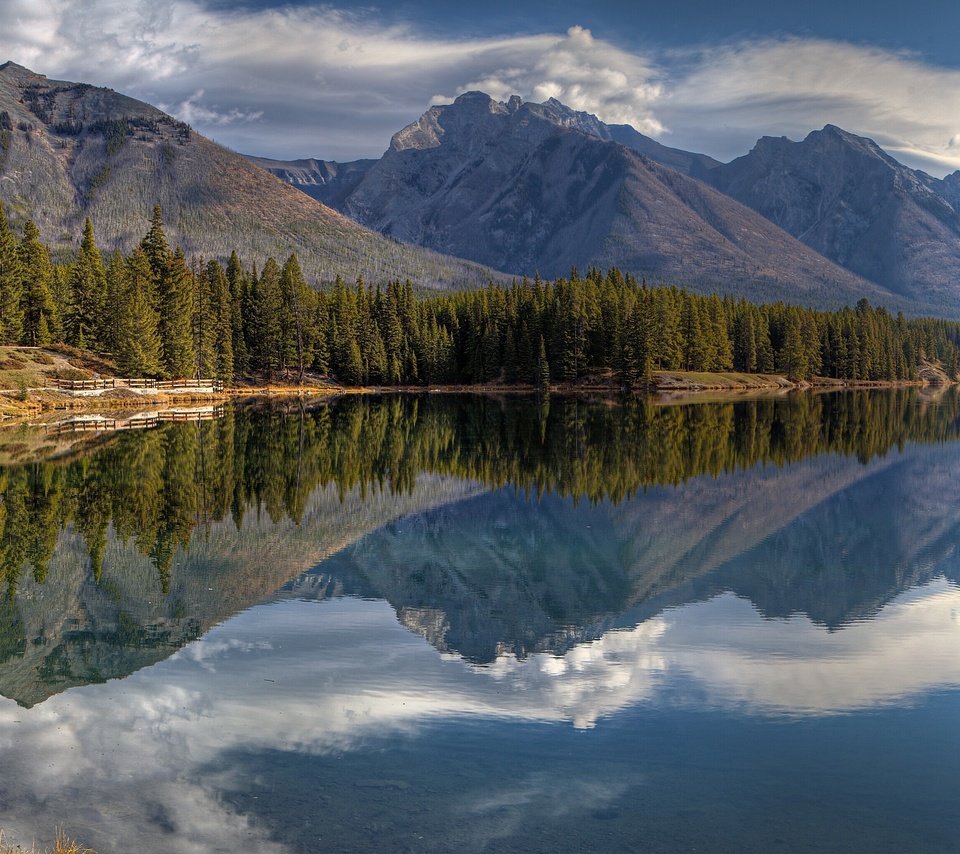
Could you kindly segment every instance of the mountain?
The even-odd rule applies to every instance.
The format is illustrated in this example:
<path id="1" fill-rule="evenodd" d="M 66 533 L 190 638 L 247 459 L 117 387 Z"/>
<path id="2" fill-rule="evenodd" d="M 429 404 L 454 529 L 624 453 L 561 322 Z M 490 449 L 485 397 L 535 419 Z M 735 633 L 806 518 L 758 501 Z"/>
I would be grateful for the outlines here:
<path id="1" fill-rule="evenodd" d="M 339 273 L 350 279 L 361 273 L 370 281 L 406 276 L 424 285 L 463 286 L 487 283 L 491 272 L 472 264 L 403 245 L 372 232 L 291 187 L 156 108 L 110 90 L 79 83 L 49 80 L 9 61 L 0 67 L 0 198 L 14 221 L 33 218 L 47 243 L 64 248 L 76 245 L 85 216 L 92 218 L 101 246 L 129 250 L 146 232 L 153 205 L 163 205 L 170 239 L 190 253 L 223 258 L 236 248 L 246 261 L 261 264 L 270 254 L 281 260 L 295 250 L 307 271 L 326 281 Z"/>
<path id="2" fill-rule="evenodd" d="M 571 110 L 553 99 L 542 104 L 522 103 L 517 96 L 501 103 L 480 92 L 469 92 L 450 105 L 430 108 L 420 119 L 397 133 L 380 161 L 346 170 L 350 177 L 325 177 L 321 195 L 359 222 L 399 240 L 436 249 L 519 275 L 565 276 L 572 267 L 617 267 L 654 280 L 676 282 L 704 290 L 723 288 L 761 300 L 783 298 L 821 304 L 853 302 L 863 296 L 890 303 L 892 295 L 833 264 L 746 207 L 683 173 L 709 169 L 711 159 L 667 148 L 625 128 L 608 127 L 591 115 Z M 288 167 L 285 174 L 306 188 L 304 174 L 295 175 Z M 661 164 L 653 156 L 673 163 L 679 170 Z M 631 149 L 614 139 L 629 140 Z"/>
<path id="3" fill-rule="evenodd" d="M 951 204 L 954 209 L 960 212 L 960 169 L 946 176 L 942 180 L 931 179 L 933 188 L 945 199 Z"/>
<path id="4" fill-rule="evenodd" d="M 552 98 L 538 107 L 543 108 L 543 114 L 557 125 L 570 128 L 605 141 L 615 141 L 657 162 L 687 174 L 699 174 L 720 164 L 709 156 L 668 147 L 640 133 L 628 125 L 609 125 L 586 113 L 574 111 Z M 377 160 L 365 159 L 342 163 L 311 158 L 286 161 L 248 155 L 248 160 L 265 169 L 323 203 L 339 209 Z M 508 103 L 508 107 L 521 106 L 519 98 L 515 96 Z"/>
<path id="5" fill-rule="evenodd" d="M 707 155 L 689 152 L 679 149 L 668 147 L 638 132 L 631 125 L 605 125 L 610 139 L 656 162 L 686 174 L 691 174 L 697 177 L 705 171 L 717 166 L 719 162 Z"/>
<path id="6" fill-rule="evenodd" d="M 761 138 L 747 156 L 696 173 L 714 187 L 757 211 L 818 253 L 890 291 L 918 304 L 956 313 L 960 304 L 957 288 L 960 275 L 960 173 L 940 181 L 898 163 L 871 140 L 850 133 L 830 124 L 799 142 L 769 137 Z"/>
<path id="7" fill-rule="evenodd" d="M 266 170 L 324 204 L 336 208 L 342 205 L 345 198 L 354 189 L 367 172 L 377 161 L 373 159 L 365 159 L 344 163 L 309 158 L 287 161 L 282 161 L 259 157 L 248 156 L 248 160 L 261 168 Z"/>

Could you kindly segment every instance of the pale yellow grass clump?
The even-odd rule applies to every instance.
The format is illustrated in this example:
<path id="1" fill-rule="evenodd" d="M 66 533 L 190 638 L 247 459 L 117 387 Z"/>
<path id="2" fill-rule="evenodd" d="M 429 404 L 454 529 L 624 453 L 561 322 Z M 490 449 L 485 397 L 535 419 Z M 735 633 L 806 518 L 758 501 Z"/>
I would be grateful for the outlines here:
<path id="1" fill-rule="evenodd" d="M 8 845 L 4 840 L 4 834 L 0 829 L 0 854 L 96 854 L 93 850 L 86 847 L 75 841 L 68 838 L 61 828 L 57 833 L 54 849 L 45 848 L 41 851 L 35 844 L 28 849 L 20 846 Z"/>

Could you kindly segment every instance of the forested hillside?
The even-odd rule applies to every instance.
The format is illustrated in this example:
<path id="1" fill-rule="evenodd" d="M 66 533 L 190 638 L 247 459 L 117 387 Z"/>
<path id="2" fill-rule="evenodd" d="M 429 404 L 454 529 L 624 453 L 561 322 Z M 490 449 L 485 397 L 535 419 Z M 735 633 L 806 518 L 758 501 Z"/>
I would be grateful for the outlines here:
<path id="1" fill-rule="evenodd" d="M 227 381 L 253 375 L 301 380 L 308 374 L 328 376 L 349 385 L 500 383 L 544 386 L 578 382 L 598 372 L 626 387 L 644 384 L 655 370 L 778 372 L 798 380 L 818 376 L 867 381 L 916 379 L 921 363 L 936 362 L 952 377 L 958 375 L 960 324 L 934 319 L 907 319 L 861 300 L 855 307 L 829 313 L 780 303 L 757 305 L 730 297 L 695 295 L 674 287 L 651 288 L 614 268 L 545 282 L 538 278 L 466 292 L 419 297 L 410 281 L 395 280 L 383 287 L 365 284 L 361 275 L 350 286 L 339 278 L 325 291 L 308 287 L 296 254 L 281 263 L 270 257 L 259 271 L 233 253 L 228 264 L 188 258 L 168 245 L 161 208 L 156 207 L 150 229 L 130 255 L 115 253 L 104 263 L 88 219 L 77 254 L 69 263 L 54 264 L 36 226 L 28 221 L 19 236 L 7 223 L 0 206 L 0 342 L 42 345 L 60 341 L 112 355 L 124 374 L 169 377 L 213 376 Z"/>
<path id="2" fill-rule="evenodd" d="M 384 281 L 401 275 L 429 288 L 484 284 L 491 271 L 474 264 L 382 237 L 299 192 L 154 107 L 110 90 L 85 84 L 51 80 L 10 62 L 0 65 L 0 200 L 6 204 L 8 217 L 19 224 L 31 218 L 43 232 L 55 254 L 71 248 L 86 216 L 94 221 L 103 247 L 129 252 L 139 241 L 152 205 L 162 204 L 172 239 L 188 253 L 226 260 L 234 248 L 261 267 L 269 255 L 279 257 L 295 250 L 312 278 L 332 281 L 337 274 L 362 274 L 370 281 Z"/>

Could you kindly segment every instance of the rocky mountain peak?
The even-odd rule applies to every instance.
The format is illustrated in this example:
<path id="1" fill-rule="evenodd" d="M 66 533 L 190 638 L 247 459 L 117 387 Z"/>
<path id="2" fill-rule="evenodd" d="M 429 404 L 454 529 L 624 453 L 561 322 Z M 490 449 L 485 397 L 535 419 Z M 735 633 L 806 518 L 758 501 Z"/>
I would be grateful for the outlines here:
<path id="1" fill-rule="evenodd" d="M 895 168 L 904 168 L 900 164 L 884 152 L 873 140 L 866 137 L 859 136 L 832 124 L 828 124 L 818 131 L 813 131 L 807 135 L 802 144 L 820 149 L 841 146 L 851 152 L 855 152 L 865 156 L 882 159 L 888 166 Z"/>
<path id="2" fill-rule="evenodd" d="M 0 71 L 8 76 L 14 76 L 22 78 L 34 78 L 40 80 L 46 79 L 46 75 L 38 74 L 27 68 L 15 62 L 9 60 L 0 65 Z"/>
<path id="3" fill-rule="evenodd" d="M 412 150 L 420 151 L 442 147 L 450 152 L 476 152 L 500 137 L 515 130 L 517 122 L 526 123 L 526 134 L 532 133 L 541 137 L 552 132 L 557 126 L 571 126 L 576 123 L 576 114 L 557 102 L 542 105 L 523 103 L 519 96 L 513 94 L 508 102 L 497 101 L 485 92 L 469 91 L 458 96 L 452 104 L 431 107 L 418 120 L 394 134 L 387 155 Z M 531 118 L 542 127 L 538 130 L 529 127 Z"/>
<path id="4" fill-rule="evenodd" d="M 494 110 L 498 106 L 502 106 L 489 95 L 481 91 L 472 90 L 459 95 L 454 101 L 454 105 L 462 108 L 469 107 Z"/>
<path id="5" fill-rule="evenodd" d="M 611 133 L 605 124 L 592 114 L 572 109 L 555 98 L 551 98 L 539 105 L 526 105 L 536 110 L 541 117 L 560 127 L 570 129 L 605 140 L 611 140 Z"/>
<path id="6" fill-rule="evenodd" d="M 570 108 L 554 98 L 541 103 L 525 103 L 517 96 L 500 102 L 483 93 L 466 92 L 451 104 L 434 106 L 394 136 L 390 149 L 336 200 L 339 209 L 357 221 L 402 242 L 435 247 L 515 274 L 565 275 L 574 265 L 580 268 L 616 266 L 655 280 L 675 281 L 712 290 L 721 282 L 734 281 L 739 293 L 794 294 L 797 289 L 861 295 L 871 286 L 828 262 L 746 208 L 688 177 L 694 167 L 709 169 L 715 162 L 703 156 L 666 148 L 634 131 L 612 129 L 593 115 Z M 684 174 L 660 165 L 673 162 Z M 771 257 L 784 269 L 774 269 Z"/>
<path id="7" fill-rule="evenodd" d="M 956 299 L 949 292 L 960 273 L 960 218 L 957 214 L 957 199 L 952 198 L 950 182 L 938 181 L 907 167 L 883 151 L 874 141 L 829 124 L 796 142 L 784 138 L 762 137 L 749 154 L 709 170 L 704 176 L 709 183 L 758 212 L 829 259 L 897 294 L 932 303 Z"/>

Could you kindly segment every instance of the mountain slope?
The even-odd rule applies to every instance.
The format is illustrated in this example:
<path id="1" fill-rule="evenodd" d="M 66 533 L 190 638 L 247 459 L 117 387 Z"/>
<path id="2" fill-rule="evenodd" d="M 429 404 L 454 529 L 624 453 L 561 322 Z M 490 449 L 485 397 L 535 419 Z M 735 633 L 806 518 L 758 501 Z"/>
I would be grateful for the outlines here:
<path id="1" fill-rule="evenodd" d="M 654 280 L 679 282 L 703 290 L 723 288 L 761 300 L 784 299 L 835 305 L 865 297 L 892 303 L 892 295 L 829 262 L 741 204 L 691 178 L 613 141 L 609 128 L 588 114 L 574 112 L 553 100 L 540 104 L 523 104 L 515 97 L 504 103 L 474 91 L 459 97 L 453 105 L 431 108 L 420 119 L 396 134 L 383 158 L 372 165 L 339 203 L 340 209 L 358 221 L 399 240 L 437 249 L 516 274 L 566 275 L 572 267 L 617 267 Z M 686 153 L 663 148 L 675 158 Z"/>
<path id="2" fill-rule="evenodd" d="M 631 125 L 605 125 L 610 139 L 654 161 L 683 173 L 698 177 L 705 171 L 719 165 L 718 161 L 706 155 L 668 147 L 638 132 Z"/>
<path id="3" fill-rule="evenodd" d="M 697 175 L 718 165 L 718 161 L 706 155 L 670 148 L 640 133 L 628 125 L 609 125 L 586 113 L 572 110 L 553 98 L 541 105 L 522 105 L 517 95 L 507 102 L 508 109 L 518 109 L 521 105 L 527 110 L 538 107 L 542 116 L 558 126 L 572 129 L 604 141 L 614 141 L 652 160 L 687 174 Z M 339 209 L 377 160 L 365 159 L 342 163 L 311 158 L 286 161 L 247 155 L 247 159 L 320 201 Z"/>
<path id="4" fill-rule="evenodd" d="M 828 124 L 824 129 L 810 133 L 801 143 L 782 138 L 763 137 L 748 155 L 698 174 L 718 189 L 754 209 L 822 255 L 889 290 L 919 304 L 956 313 L 960 300 L 956 283 L 960 280 L 960 214 L 955 206 L 960 200 L 959 181 L 952 176 L 941 182 L 898 163 L 871 140 L 854 135 Z"/>
<path id="5" fill-rule="evenodd" d="M 85 216 L 91 216 L 103 247 L 129 249 L 144 236 L 153 204 L 163 205 L 170 238 L 189 253 L 222 258 L 236 248 L 247 261 L 262 264 L 269 254 L 281 258 L 296 250 L 306 270 L 324 280 L 339 274 L 351 278 L 361 273 L 374 281 L 405 275 L 425 285 L 473 285 L 487 282 L 490 273 L 474 265 L 389 241 L 315 201 L 153 107 L 110 90 L 49 79 L 8 62 L 0 67 L 0 197 L 14 220 L 33 217 L 47 242 L 62 247 L 75 245 Z"/>
<path id="6" fill-rule="evenodd" d="M 246 156 L 249 161 L 295 187 L 324 204 L 336 208 L 342 205 L 345 198 L 357 185 L 377 160 L 365 159 L 343 163 L 334 161 L 318 160 L 313 158 L 284 161 L 252 156 Z"/>
<path id="7" fill-rule="evenodd" d="M 932 185 L 936 192 L 949 202 L 956 211 L 960 212 L 960 170 L 945 176 L 942 180 L 931 179 Z"/>

